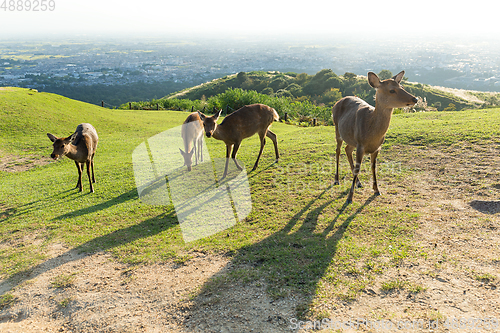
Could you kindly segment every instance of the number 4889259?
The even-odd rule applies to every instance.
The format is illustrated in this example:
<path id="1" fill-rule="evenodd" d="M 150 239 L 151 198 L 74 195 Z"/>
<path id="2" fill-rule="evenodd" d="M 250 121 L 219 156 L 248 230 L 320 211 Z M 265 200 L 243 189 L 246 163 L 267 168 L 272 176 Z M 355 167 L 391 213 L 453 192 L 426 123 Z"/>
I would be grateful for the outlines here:
<path id="1" fill-rule="evenodd" d="M 0 10 L 13 12 L 15 11 L 19 12 L 26 11 L 30 11 L 35 12 L 40 11 L 44 12 L 45 11 L 54 11 L 56 5 L 54 0 L 3 0 L 0 6 Z"/>

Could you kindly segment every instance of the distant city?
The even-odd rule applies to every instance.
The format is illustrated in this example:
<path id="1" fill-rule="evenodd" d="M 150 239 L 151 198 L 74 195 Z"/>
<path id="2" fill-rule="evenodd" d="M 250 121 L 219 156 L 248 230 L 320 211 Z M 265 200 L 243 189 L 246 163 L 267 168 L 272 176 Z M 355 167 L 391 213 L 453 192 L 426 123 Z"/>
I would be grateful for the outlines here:
<path id="1" fill-rule="evenodd" d="M 230 74 L 253 71 L 276 71 L 314 74 L 324 68 L 329 68 L 339 75 L 349 72 L 364 76 L 369 71 L 379 72 L 385 68 L 395 73 L 404 69 L 409 81 L 442 86 L 483 91 L 500 91 L 500 43 L 495 41 L 467 40 L 411 39 L 395 41 L 347 38 L 282 40 L 276 37 L 263 40 L 249 38 L 215 39 L 186 38 L 182 39 L 177 38 L 120 40 L 114 39 L 100 39 L 28 41 L 0 41 L 0 86 L 17 86 L 45 90 L 57 90 L 56 87 L 111 86 L 124 86 L 137 83 L 152 84 L 166 82 L 176 83 L 175 89 L 202 83 Z M 173 92 L 165 91 L 163 96 Z"/>

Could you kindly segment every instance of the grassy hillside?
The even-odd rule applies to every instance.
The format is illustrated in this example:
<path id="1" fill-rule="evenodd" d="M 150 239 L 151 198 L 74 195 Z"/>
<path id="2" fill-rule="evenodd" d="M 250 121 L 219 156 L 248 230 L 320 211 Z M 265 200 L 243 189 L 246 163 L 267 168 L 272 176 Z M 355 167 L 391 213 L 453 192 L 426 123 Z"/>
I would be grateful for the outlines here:
<path id="1" fill-rule="evenodd" d="M 84 175 L 84 191 L 80 194 L 75 188 L 77 173 L 73 162 L 66 158 L 18 172 L 4 169 L 0 172 L 0 275 L 16 284 L 23 282 L 27 273 L 50 256 L 51 246 L 60 243 L 83 252 L 104 250 L 114 255 L 118 260 L 131 263 L 187 261 L 194 252 L 221 253 L 231 256 L 236 269 L 229 275 L 214 281 L 212 288 L 231 282 L 265 281 L 271 296 L 276 298 L 298 291 L 327 303 L 334 299 L 352 299 L 388 269 L 404 262 L 411 262 L 426 255 L 414 239 L 419 227 L 420 208 L 412 203 L 418 198 L 406 186 L 415 182 L 426 170 L 416 159 L 427 156 L 429 149 L 452 149 L 457 156 L 497 147 L 500 143 L 500 110 L 494 109 L 459 112 L 435 112 L 394 115 L 379 161 L 379 185 L 383 195 L 378 198 L 373 196 L 370 186 L 355 191 L 354 204 L 344 205 L 351 178 L 347 160 L 343 155 L 341 162 L 341 186 L 333 186 L 334 162 L 334 127 L 299 127 L 278 123 L 273 124 L 282 158 L 278 164 L 272 164 L 275 155 L 268 139 L 258 170 L 249 174 L 252 208 L 250 215 L 235 226 L 218 234 L 190 243 L 184 243 L 173 205 L 153 206 L 140 201 L 135 186 L 132 163 L 132 151 L 146 139 L 163 131 L 180 125 L 187 116 L 186 112 L 109 110 L 46 93 L 39 93 L 24 89 L 9 88 L 0 90 L 0 159 L 16 159 L 29 155 L 39 159 L 50 154 L 51 146 L 46 131 L 59 136 L 72 134 L 78 123 L 89 122 L 97 129 L 100 139 L 95 161 L 96 180 L 95 193 L 89 195 L 87 179 Z M 238 155 L 248 168 L 252 166 L 258 151 L 258 137 L 253 137 L 244 141 Z M 209 138 L 206 143 L 212 157 L 224 157 L 224 144 Z M 365 159 L 360 181 L 370 185 L 369 162 Z M 296 310 L 300 315 L 315 306 L 310 304 Z"/>

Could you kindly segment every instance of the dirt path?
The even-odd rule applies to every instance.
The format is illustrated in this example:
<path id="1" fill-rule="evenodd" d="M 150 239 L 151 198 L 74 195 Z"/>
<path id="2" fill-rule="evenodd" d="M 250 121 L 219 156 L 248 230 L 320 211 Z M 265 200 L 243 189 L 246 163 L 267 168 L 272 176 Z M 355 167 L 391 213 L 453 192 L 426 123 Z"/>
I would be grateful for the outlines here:
<path id="1" fill-rule="evenodd" d="M 404 164 L 415 171 L 414 176 L 385 186 L 386 192 L 372 203 L 408 207 L 419 213 L 419 227 L 415 236 L 421 255 L 385 272 L 354 301 L 317 302 L 315 312 L 326 311 L 333 325 L 358 318 L 373 321 L 344 331 L 378 331 L 376 326 L 388 321 L 406 324 L 406 332 L 430 332 L 428 325 L 437 321 L 438 325 L 431 332 L 471 332 L 479 330 L 493 332 L 485 329 L 488 322 L 470 322 L 468 326 L 450 328 L 444 327 L 446 320 L 500 318 L 500 149 L 477 146 L 469 146 L 466 154 L 456 147 L 435 149 L 425 148 L 402 154 L 396 146 L 383 153 L 386 158 L 399 158 Z M 265 282 L 260 281 L 249 284 L 221 288 L 215 283 L 212 290 L 206 286 L 209 279 L 217 281 L 233 270 L 231 258 L 196 253 L 184 264 L 143 265 L 134 266 L 118 263 L 105 253 L 86 255 L 78 254 L 60 244 L 51 247 L 51 259 L 36 267 L 25 281 L 11 291 L 17 301 L 0 312 L 0 332 L 290 332 L 296 316 L 296 307 L 304 302 L 303 296 L 294 294 L 273 302 L 266 293 Z M 404 280 L 425 287 L 423 291 L 415 293 L 403 289 L 384 291 L 381 283 L 391 279 Z M 69 281 L 68 286 L 56 288 L 53 283 L 57 278 Z M 7 281 L 0 281 L 0 290 L 2 294 L 11 288 Z M 369 196 L 369 191 L 363 190 L 358 196 Z"/>

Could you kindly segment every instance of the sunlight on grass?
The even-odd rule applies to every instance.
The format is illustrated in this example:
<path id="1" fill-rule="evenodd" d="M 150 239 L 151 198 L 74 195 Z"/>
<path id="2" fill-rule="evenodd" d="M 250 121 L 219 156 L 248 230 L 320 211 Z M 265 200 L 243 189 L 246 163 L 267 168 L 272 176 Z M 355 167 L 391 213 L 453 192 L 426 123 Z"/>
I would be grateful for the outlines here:
<path id="1" fill-rule="evenodd" d="M 395 202 L 406 190 L 401 184 L 416 179 L 423 170 L 413 170 L 400 162 L 438 146 L 458 150 L 467 141 L 472 149 L 500 141 L 500 110 L 494 109 L 460 112 L 436 112 L 395 115 L 381 153 L 379 175 L 382 197 L 373 196 L 368 158 L 363 161 L 360 177 L 365 187 L 356 191 L 353 204 L 345 205 L 352 174 L 344 154 L 340 162 L 341 185 L 335 187 L 332 182 L 335 169 L 333 127 L 299 127 L 277 123 L 272 125 L 283 157 L 275 164 L 272 145 L 266 144 L 258 170 L 248 173 L 253 210 L 245 219 L 232 227 L 209 237 L 185 244 L 173 205 L 148 205 L 140 200 L 135 186 L 131 156 L 135 148 L 149 137 L 181 124 L 187 116 L 186 112 L 154 112 L 109 110 L 46 93 L 29 94 L 25 88 L 2 92 L 0 103 L 0 143 L 2 154 L 48 156 L 52 148 L 45 132 L 69 136 L 80 122 L 92 123 L 101 137 L 95 158 L 95 194 L 75 191 L 77 173 L 73 162 L 67 159 L 34 167 L 24 172 L 0 172 L 2 195 L 0 202 L 0 272 L 3 277 L 22 281 L 32 269 L 48 260 L 50 244 L 60 243 L 78 253 L 107 252 L 121 262 L 134 264 L 166 262 L 186 266 L 195 252 L 226 255 L 231 259 L 232 271 L 218 275 L 203 288 L 223 288 L 236 283 L 258 283 L 265 286 L 271 299 L 279 299 L 296 291 L 309 296 L 317 303 L 353 300 L 388 269 L 417 258 L 426 258 L 427 254 L 413 241 L 420 213 L 410 205 L 412 193 L 408 194 L 408 202 Z M 253 137 L 243 142 L 237 155 L 247 167 L 252 165 L 259 150 L 259 138 Z M 423 292 L 425 288 L 406 281 L 390 280 L 381 289 L 388 291 L 402 289 L 411 293 Z M 224 143 L 208 138 L 206 144 L 213 159 L 225 157 Z M 55 289 L 71 286 L 76 277 L 74 273 L 58 277 L 52 282 Z M 496 280 L 494 275 L 478 274 L 476 279 L 485 282 Z M 306 312 L 312 303 L 308 302 L 298 312 Z M 480 119 L 482 126 L 469 126 Z"/>

